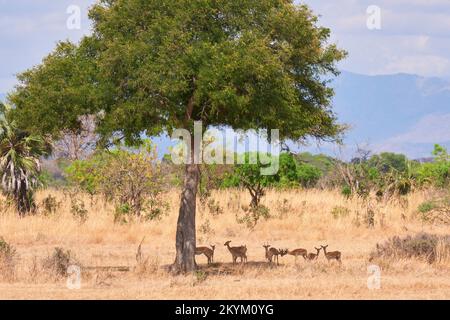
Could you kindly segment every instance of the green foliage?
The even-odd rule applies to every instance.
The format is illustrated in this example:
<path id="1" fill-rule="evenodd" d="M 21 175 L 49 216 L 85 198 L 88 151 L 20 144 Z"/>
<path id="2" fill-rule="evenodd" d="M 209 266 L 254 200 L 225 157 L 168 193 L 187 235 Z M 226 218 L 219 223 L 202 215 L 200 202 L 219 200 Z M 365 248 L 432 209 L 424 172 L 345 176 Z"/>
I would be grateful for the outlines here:
<path id="1" fill-rule="evenodd" d="M 108 167 L 108 164 L 111 160 L 112 155 L 105 152 L 98 152 L 91 157 L 85 160 L 78 160 L 74 161 L 64 169 L 66 177 L 70 184 L 75 185 L 88 194 L 93 195 L 100 192 L 102 183 L 104 181 L 103 170 Z"/>
<path id="2" fill-rule="evenodd" d="M 297 166 L 296 179 L 300 184 L 301 185 L 306 188 L 313 187 L 314 187 L 322 175 L 322 171 L 320 169 L 309 164 L 302 164 Z"/>
<path id="3" fill-rule="evenodd" d="M 433 201 L 426 201 L 422 203 L 418 206 L 418 211 L 423 214 L 429 212 L 437 207 L 437 204 Z"/>
<path id="4" fill-rule="evenodd" d="M 118 204 L 115 209 L 114 214 L 114 221 L 115 223 L 124 224 L 128 223 L 131 216 L 131 208 L 129 204 L 128 203 L 124 203 L 122 204 Z"/>
<path id="5" fill-rule="evenodd" d="M 387 173 L 393 170 L 395 170 L 402 173 L 407 171 L 408 167 L 408 163 L 409 161 L 406 156 L 402 154 L 397 154 L 388 152 L 384 152 L 378 155 L 374 155 L 370 158 L 368 162 L 369 166 L 375 168 L 379 171 L 383 173 Z"/>
<path id="6" fill-rule="evenodd" d="M 141 217 L 147 220 L 159 219 L 168 209 L 167 202 L 163 201 L 161 197 L 163 178 L 160 169 L 160 165 L 156 163 L 157 157 L 155 147 L 148 140 L 141 148 L 133 150 L 120 147 L 108 152 L 98 152 L 88 159 L 75 161 L 65 169 L 69 182 L 91 195 L 101 194 L 116 202 L 116 221 L 122 222 L 124 215 Z"/>
<path id="7" fill-rule="evenodd" d="M 200 0 L 160 1 L 103 0 L 91 8 L 89 15 L 93 22 L 93 35 L 85 37 L 78 45 L 63 42 L 38 66 L 19 75 L 20 86 L 9 98 L 17 108 L 17 117 L 23 125 L 35 131 L 57 135 L 64 129 L 75 131 L 80 128 L 80 115 L 96 115 L 97 131 L 105 141 L 113 136 L 123 136 L 130 145 L 139 141 L 142 133 L 152 136 L 174 128 L 191 127 L 191 120 L 203 120 L 205 127 L 225 125 L 240 129 L 279 128 L 281 139 L 299 140 L 309 135 L 319 138 L 335 137 L 342 130 L 330 108 L 333 91 L 323 79 L 338 73 L 335 64 L 347 54 L 329 42 L 330 30 L 317 25 L 317 19 L 306 5 L 296 5 L 291 1 L 278 0 L 208 1 Z M 188 119 L 186 109 L 189 104 L 190 108 Z"/>
<path id="8" fill-rule="evenodd" d="M 50 146 L 42 137 L 29 134 L 18 127 L 16 121 L 12 120 L 10 108 L 0 104 L 0 110 L 2 113 L 0 116 L 0 170 L 2 185 L 2 192 L 8 197 L 14 200 L 19 214 L 23 215 L 30 212 L 35 208 L 34 197 L 34 191 L 39 184 L 40 162 L 39 158 L 48 154 L 50 150 Z"/>
<path id="9" fill-rule="evenodd" d="M 436 144 L 433 153 L 435 157 L 435 161 L 432 163 L 425 163 L 420 165 L 416 165 L 415 169 L 415 173 L 416 179 L 419 185 L 425 186 L 430 185 L 442 188 L 448 187 L 450 184 L 450 157 L 447 151 L 444 147 L 437 145 Z"/>
<path id="10" fill-rule="evenodd" d="M 312 154 L 308 152 L 303 152 L 305 153 L 301 153 L 294 155 L 294 156 L 298 164 L 307 164 L 311 166 L 320 170 L 321 174 L 321 175 L 325 175 L 329 173 L 334 169 L 335 165 L 335 159 L 329 156 L 322 154 L 312 155 Z"/>
<path id="11" fill-rule="evenodd" d="M 243 163 L 235 165 L 233 175 L 227 175 L 224 181 L 224 185 L 231 185 L 234 183 L 238 186 L 243 187 L 248 190 L 251 196 L 251 201 L 250 206 L 254 208 L 258 207 L 261 199 L 265 193 L 265 188 L 272 185 L 279 176 L 271 175 L 263 175 L 260 170 L 266 166 L 262 164 L 262 154 L 254 152 L 247 152 L 240 156 Z M 266 158 L 272 156 L 268 155 L 265 155 Z"/>
<path id="12" fill-rule="evenodd" d="M 283 153 L 278 156 L 270 156 L 272 161 L 279 161 L 279 169 L 276 174 L 268 176 L 261 175 L 260 170 L 265 167 L 261 163 L 260 158 L 261 154 L 251 153 L 247 153 L 240 155 L 245 160 L 246 164 L 239 164 L 235 166 L 233 173 L 227 173 L 222 181 L 221 185 L 223 188 L 232 187 L 237 187 L 242 186 L 247 188 L 246 184 L 258 185 L 258 183 L 263 187 L 285 188 L 302 186 L 306 188 L 315 186 L 315 185 L 322 175 L 321 170 L 307 163 L 298 163 L 294 155 L 287 153 Z M 251 156 L 259 158 L 256 164 L 248 164 L 249 160 Z"/>
<path id="13" fill-rule="evenodd" d="M 370 152 L 362 150 L 360 150 L 361 156 L 355 158 L 349 163 L 345 163 L 337 161 L 335 163 L 336 169 L 339 174 L 338 185 L 341 185 L 342 194 L 347 198 L 355 196 L 365 200 L 370 196 L 371 192 L 375 193 L 379 200 L 388 200 L 395 196 L 402 196 L 407 194 L 413 189 L 414 179 L 412 171 L 412 163 L 403 155 L 388 153 L 384 153 L 370 157 Z"/>
<path id="14" fill-rule="evenodd" d="M 44 169 L 42 170 L 41 170 L 38 176 L 38 188 L 46 189 L 49 188 L 59 188 L 65 186 L 66 182 L 63 178 L 58 178 L 52 173 L 48 170 Z"/>
<path id="15" fill-rule="evenodd" d="M 350 198 L 352 194 L 352 190 L 351 190 L 350 186 L 346 185 L 344 185 L 341 190 L 341 193 L 345 198 L 349 199 Z"/>

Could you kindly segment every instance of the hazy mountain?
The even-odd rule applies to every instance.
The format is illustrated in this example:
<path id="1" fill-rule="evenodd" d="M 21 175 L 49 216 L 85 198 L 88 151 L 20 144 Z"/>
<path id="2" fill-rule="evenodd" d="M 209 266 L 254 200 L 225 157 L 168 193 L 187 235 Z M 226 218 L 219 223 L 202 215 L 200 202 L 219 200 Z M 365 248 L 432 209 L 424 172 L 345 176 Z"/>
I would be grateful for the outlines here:
<path id="1" fill-rule="evenodd" d="M 0 93 L 0 101 L 5 101 L 6 99 L 6 94 Z"/>
<path id="2" fill-rule="evenodd" d="M 339 121 L 350 125 L 351 129 L 347 132 L 345 142 L 349 147 L 348 154 L 358 144 L 362 145 L 367 144 L 370 149 L 376 152 L 387 151 L 402 152 L 413 158 L 429 157 L 435 143 L 442 144 L 450 149 L 450 82 L 439 78 L 427 78 L 406 74 L 374 76 L 361 75 L 347 72 L 343 72 L 333 83 L 336 95 L 333 102 Z M 170 141 L 166 138 L 156 139 L 161 154 L 167 152 Z M 325 145 L 319 150 L 315 148 L 306 148 L 314 152 L 336 153 Z M 5 100 L 6 94 L 0 94 L 0 100 Z"/>
<path id="3" fill-rule="evenodd" d="M 352 126 L 351 130 L 347 134 L 346 143 L 351 145 L 368 143 L 370 148 L 376 151 L 388 150 L 407 153 L 410 157 L 420 157 L 429 156 L 434 144 L 439 143 L 450 147 L 450 82 L 436 78 L 426 78 L 413 75 L 403 74 L 376 76 L 359 75 L 344 71 L 334 83 L 336 95 L 334 99 L 334 108 L 340 120 Z"/>

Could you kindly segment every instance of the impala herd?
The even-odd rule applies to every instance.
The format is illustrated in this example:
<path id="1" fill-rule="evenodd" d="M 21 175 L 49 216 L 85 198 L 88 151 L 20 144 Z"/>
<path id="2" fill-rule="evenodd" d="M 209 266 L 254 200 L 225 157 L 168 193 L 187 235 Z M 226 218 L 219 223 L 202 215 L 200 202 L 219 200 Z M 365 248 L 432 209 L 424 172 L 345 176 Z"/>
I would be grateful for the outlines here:
<path id="1" fill-rule="evenodd" d="M 306 249 L 300 248 L 292 250 L 284 249 L 277 249 L 268 244 L 264 244 L 263 247 L 265 250 L 265 257 L 269 263 L 277 262 L 275 263 L 279 266 L 279 256 L 283 257 L 285 255 L 291 255 L 295 257 L 295 262 L 297 262 L 297 257 L 300 256 L 309 261 L 317 260 L 322 249 L 325 257 L 328 261 L 335 260 L 341 263 L 341 252 L 337 251 L 327 252 L 328 245 L 325 246 L 321 245 L 320 248 L 314 247 L 317 253 L 309 252 Z M 239 257 L 241 263 L 247 263 L 247 249 L 246 245 L 236 246 L 230 246 L 231 241 L 227 241 L 224 245 L 229 251 L 232 257 L 233 264 L 235 264 Z M 197 247 L 195 251 L 195 255 L 205 255 L 209 264 L 214 263 L 214 256 L 215 246 L 211 244 L 211 248 L 203 246 L 201 247 Z"/>

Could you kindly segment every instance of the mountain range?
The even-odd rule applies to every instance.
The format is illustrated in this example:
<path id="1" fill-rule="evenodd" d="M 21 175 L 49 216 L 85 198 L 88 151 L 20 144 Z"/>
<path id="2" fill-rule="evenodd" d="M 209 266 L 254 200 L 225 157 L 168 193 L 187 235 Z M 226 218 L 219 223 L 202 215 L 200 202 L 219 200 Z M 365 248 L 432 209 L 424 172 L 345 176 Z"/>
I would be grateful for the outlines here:
<path id="1" fill-rule="evenodd" d="M 358 144 L 362 144 L 375 152 L 390 151 L 404 153 L 413 158 L 429 156 L 436 142 L 450 148 L 450 82 L 439 78 L 428 78 L 407 74 L 402 74 L 370 76 L 344 72 L 332 83 L 336 90 L 333 105 L 340 121 L 350 125 L 350 130 L 346 133 L 345 143 L 350 146 Z"/>
<path id="2" fill-rule="evenodd" d="M 349 125 L 350 129 L 346 133 L 344 141 L 350 150 L 355 150 L 357 145 L 376 152 L 387 151 L 406 153 L 410 158 L 420 158 L 430 156 L 434 144 L 438 143 L 450 149 L 450 81 L 438 78 L 429 78 L 408 74 L 380 75 L 373 76 L 342 72 L 338 78 L 333 81 L 332 85 L 335 89 L 335 96 L 333 100 L 333 108 L 337 115 L 340 122 Z M 333 153 L 333 147 L 324 143 L 319 149 L 315 147 L 305 148 L 313 152 Z M 168 139 L 158 139 L 159 150 L 165 152 L 170 144 Z M 0 94 L 0 100 L 5 100 L 6 94 Z"/>

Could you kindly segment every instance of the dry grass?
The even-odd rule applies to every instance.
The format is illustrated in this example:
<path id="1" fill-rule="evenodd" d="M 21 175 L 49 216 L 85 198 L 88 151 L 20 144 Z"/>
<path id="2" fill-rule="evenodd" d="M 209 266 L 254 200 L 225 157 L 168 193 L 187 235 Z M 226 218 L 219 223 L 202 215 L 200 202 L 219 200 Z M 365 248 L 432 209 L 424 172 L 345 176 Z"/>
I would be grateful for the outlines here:
<path id="1" fill-rule="evenodd" d="M 422 259 L 404 259 L 375 261 L 381 268 L 381 290 L 369 290 L 367 286 L 368 273 L 369 257 L 376 244 L 394 236 L 405 236 L 424 231 L 440 235 L 448 234 L 448 226 L 425 225 L 416 213 L 417 206 L 429 197 L 425 192 L 416 192 L 408 197 L 408 201 L 386 205 L 374 204 L 375 225 L 372 229 L 365 226 L 365 212 L 357 201 L 344 199 L 338 192 L 312 190 L 298 191 L 268 192 L 262 203 L 271 209 L 272 218 L 260 221 L 252 231 L 236 222 L 236 214 L 240 214 L 240 206 L 249 203 L 248 195 L 237 191 L 215 192 L 213 197 L 223 209 L 223 214 L 210 214 L 208 208 L 199 208 L 197 220 L 198 245 L 216 244 L 215 264 L 206 269 L 206 257 L 198 256 L 197 261 L 202 267 L 200 271 L 188 276 L 170 276 L 162 268 L 174 260 L 174 241 L 179 195 L 178 191 L 169 192 L 166 197 L 171 206 L 169 214 L 158 221 L 115 224 L 112 207 L 99 199 L 82 198 L 88 212 L 88 219 L 83 224 L 72 216 L 69 196 L 57 191 L 44 191 L 37 196 L 40 201 L 52 193 L 61 204 L 55 213 L 32 216 L 20 220 L 11 210 L 4 209 L 0 216 L 0 235 L 17 250 L 14 277 L 0 277 L 0 298 L 43 299 L 232 299 L 366 299 L 412 298 L 417 299 L 450 299 L 449 254 L 443 243 L 438 245 L 438 262 L 430 264 Z M 293 256 L 280 257 L 280 267 L 271 266 L 264 262 L 264 249 L 262 245 L 268 241 L 273 247 L 294 249 L 300 247 L 310 250 L 320 244 L 329 244 L 329 251 L 338 250 L 342 251 L 342 265 L 327 261 L 321 253 L 317 262 L 307 263 L 300 257 L 296 266 Z M 54 254 L 55 246 L 69 251 L 84 268 L 82 274 L 82 289 L 68 290 L 65 277 L 54 277 L 44 266 L 44 261 Z M 232 266 L 230 254 L 222 244 L 230 239 L 234 245 L 246 244 L 248 248 L 248 266 Z M 144 236 L 138 264 L 136 260 L 137 248 Z M 338 206 L 342 208 L 333 211 Z"/>

